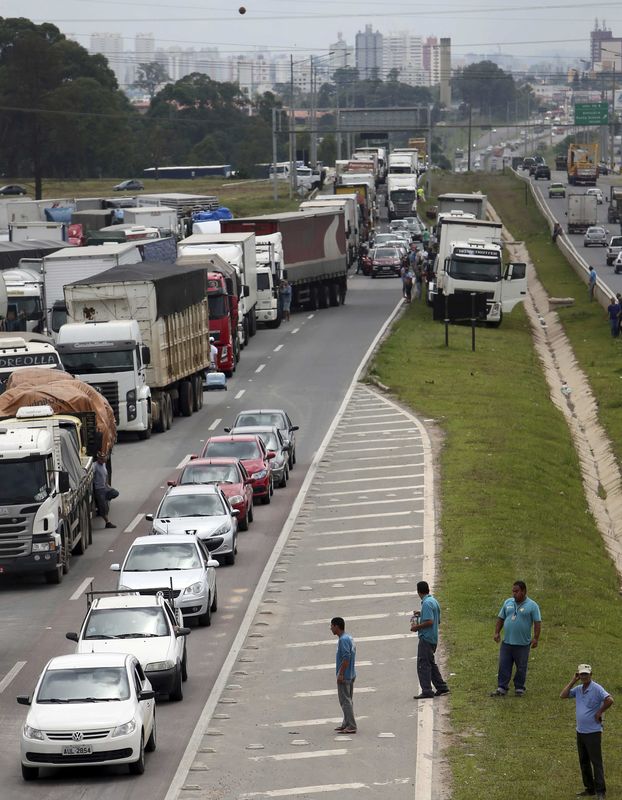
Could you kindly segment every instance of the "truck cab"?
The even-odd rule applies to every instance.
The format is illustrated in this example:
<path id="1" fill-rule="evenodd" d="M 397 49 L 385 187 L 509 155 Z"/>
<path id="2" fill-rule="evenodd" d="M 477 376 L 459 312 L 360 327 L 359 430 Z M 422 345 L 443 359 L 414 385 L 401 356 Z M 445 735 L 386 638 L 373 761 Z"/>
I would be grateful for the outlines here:
<path id="1" fill-rule="evenodd" d="M 281 323 L 281 315 L 279 306 L 278 289 L 279 283 L 283 273 L 283 249 L 281 232 L 256 237 L 257 283 L 257 320 L 272 328 L 278 328 Z"/>
<path id="2" fill-rule="evenodd" d="M 149 347 L 144 347 L 138 322 L 134 320 L 114 320 L 105 322 L 68 323 L 62 326 L 58 334 L 56 345 L 65 370 L 97 389 L 106 399 L 113 410 L 118 430 L 138 433 L 139 438 L 146 438 L 151 429 L 151 392 L 147 383 L 146 369 L 150 361 Z"/>
<path id="3" fill-rule="evenodd" d="M 9 333 L 0 333 L 0 394 L 4 393 L 7 381 L 11 374 L 20 369 L 31 367 L 43 367 L 53 369 L 63 370 L 61 359 L 50 338 L 40 334 L 23 332 Z"/>
<path id="4" fill-rule="evenodd" d="M 2 274 L 6 285 L 7 301 L 7 307 L 15 311 L 16 319 L 22 323 L 24 331 L 42 333 L 44 321 L 43 304 L 43 279 L 40 273 L 35 270 L 24 267 L 4 270 Z"/>
<path id="5" fill-rule="evenodd" d="M 236 368 L 236 355 L 235 340 L 237 336 L 237 331 L 232 319 L 231 300 L 227 287 L 225 276 L 219 272 L 209 272 L 207 278 L 209 314 L 209 332 L 218 351 L 217 362 L 217 369 L 225 373 L 226 377 L 231 377 Z"/>

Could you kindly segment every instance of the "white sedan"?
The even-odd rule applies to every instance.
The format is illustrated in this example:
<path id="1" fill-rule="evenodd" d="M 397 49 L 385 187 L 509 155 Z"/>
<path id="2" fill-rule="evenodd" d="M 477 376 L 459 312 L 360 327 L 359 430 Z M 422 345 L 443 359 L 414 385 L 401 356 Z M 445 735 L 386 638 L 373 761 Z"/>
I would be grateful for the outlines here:
<path id="1" fill-rule="evenodd" d="M 89 653 L 55 657 L 49 661 L 39 679 L 32 697 L 19 695 L 16 702 L 30 707 L 21 735 L 21 761 L 23 778 L 28 781 L 38 778 L 40 768 L 94 765 L 112 765 L 127 764 L 131 774 L 143 774 L 145 767 L 145 751 L 153 751 L 156 747 L 155 694 L 135 656 L 119 653 Z"/>
<path id="2" fill-rule="evenodd" d="M 597 201 L 597 205 L 603 204 L 604 200 L 603 191 L 599 188 L 595 187 L 593 188 L 587 188 L 586 194 L 590 196 L 595 196 Z"/>

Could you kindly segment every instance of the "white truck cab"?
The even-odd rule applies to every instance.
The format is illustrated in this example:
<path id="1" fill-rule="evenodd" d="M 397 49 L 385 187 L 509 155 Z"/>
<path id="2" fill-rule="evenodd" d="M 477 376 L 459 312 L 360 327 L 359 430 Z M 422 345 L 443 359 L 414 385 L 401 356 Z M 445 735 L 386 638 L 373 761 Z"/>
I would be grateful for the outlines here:
<path id="1" fill-rule="evenodd" d="M 280 326 L 281 320 L 278 297 L 278 288 L 283 268 L 283 255 L 282 234 L 278 232 L 270 235 L 256 236 L 257 288 L 257 321 L 265 323 L 269 327 L 275 328 Z"/>
<path id="2" fill-rule="evenodd" d="M 17 370 L 29 367 L 41 367 L 64 370 L 58 353 L 49 337 L 40 334 L 24 332 L 6 332 L 0 334 L 0 394 L 4 393 L 6 386 L 6 382 L 11 374 Z"/>

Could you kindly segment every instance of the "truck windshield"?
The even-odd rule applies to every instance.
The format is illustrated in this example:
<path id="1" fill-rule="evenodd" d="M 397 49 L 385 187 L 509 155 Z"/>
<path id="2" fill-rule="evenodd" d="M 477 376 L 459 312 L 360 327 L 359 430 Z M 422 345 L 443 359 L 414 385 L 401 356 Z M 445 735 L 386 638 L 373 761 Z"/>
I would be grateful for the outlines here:
<path id="1" fill-rule="evenodd" d="M 225 295 L 208 295 L 208 301 L 209 313 L 210 319 L 221 319 L 227 316 L 228 312 L 227 304 Z"/>
<path id="2" fill-rule="evenodd" d="M 475 256 L 471 258 L 459 257 L 454 256 L 451 260 L 449 269 L 449 273 L 453 278 L 465 280 L 495 282 L 501 280 L 501 264 L 499 260 L 487 259 L 479 259 Z"/>
<path id="3" fill-rule="evenodd" d="M 6 506 L 23 504 L 40 503 L 48 496 L 48 481 L 45 458 L 32 458 L 20 460 L 0 460 L 0 505 Z"/>
<path id="4" fill-rule="evenodd" d="M 407 202 L 413 199 L 415 195 L 415 190 L 397 190 L 395 191 L 391 191 L 390 195 L 392 200 L 395 202 Z"/>
<path id="5" fill-rule="evenodd" d="M 38 320 L 42 318 L 42 305 L 40 297 L 25 297 L 13 296 L 9 294 L 9 301 L 11 305 L 15 307 L 18 319 L 22 317 L 28 320 Z"/>
<path id="6" fill-rule="evenodd" d="M 270 275 L 267 273 L 257 273 L 257 290 L 268 290 L 271 288 L 270 283 Z"/>
<path id="7" fill-rule="evenodd" d="M 84 351 L 61 354 L 61 358 L 66 371 L 74 374 L 120 372 L 132 371 L 134 367 L 133 350 L 108 350 L 104 351 Z"/>

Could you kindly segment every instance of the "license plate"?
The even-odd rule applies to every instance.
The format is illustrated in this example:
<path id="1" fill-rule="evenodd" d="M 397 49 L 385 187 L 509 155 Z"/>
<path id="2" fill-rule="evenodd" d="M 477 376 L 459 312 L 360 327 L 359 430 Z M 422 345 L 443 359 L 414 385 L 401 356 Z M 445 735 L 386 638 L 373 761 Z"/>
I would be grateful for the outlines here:
<path id="1" fill-rule="evenodd" d="M 65 756 L 88 755 L 92 754 L 92 745 L 66 745 L 62 747 L 62 755 Z"/>

